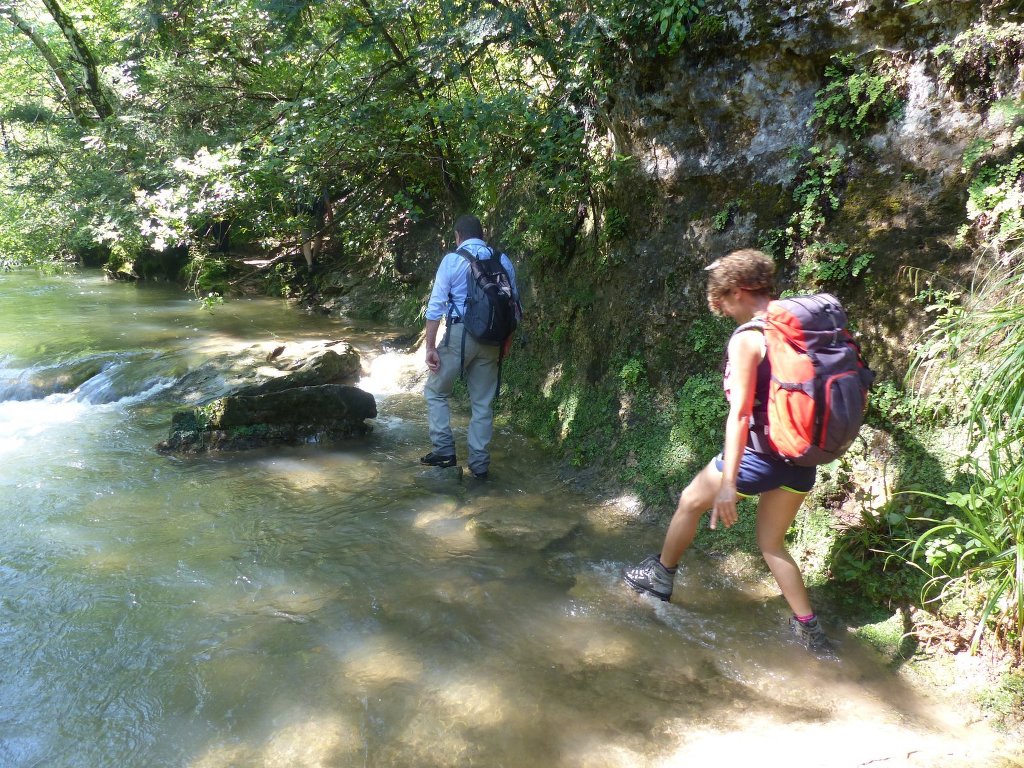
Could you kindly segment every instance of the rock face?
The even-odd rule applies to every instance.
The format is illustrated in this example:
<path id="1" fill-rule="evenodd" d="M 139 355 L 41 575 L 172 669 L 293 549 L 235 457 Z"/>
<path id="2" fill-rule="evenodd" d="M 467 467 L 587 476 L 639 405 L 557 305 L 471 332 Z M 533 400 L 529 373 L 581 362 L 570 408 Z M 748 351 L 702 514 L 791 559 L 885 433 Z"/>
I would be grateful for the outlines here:
<path id="1" fill-rule="evenodd" d="M 860 321 L 859 332 L 877 370 L 902 376 L 907 365 L 906 342 L 926 320 L 915 312 L 913 281 L 898 278 L 901 267 L 932 269 L 967 258 L 955 237 L 965 218 L 964 150 L 975 141 L 1003 147 L 1014 125 L 998 112 L 959 93 L 952 80 L 954 56 L 940 52 L 963 33 L 981 41 L 978 3 L 898 3 L 861 0 L 796 4 L 721 0 L 705 10 L 721 19 L 720 35 L 703 48 L 696 39 L 661 69 L 617 83 L 611 117 L 614 153 L 634 158 L 636 169 L 608 203 L 630 226 L 613 272 L 592 290 L 610 329 L 583 315 L 570 336 L 576 349 L 594 335 L 594 356 L 629 342 L 608 337 L 644 329 L 646 348 L 673 348 L 663 359 L 688 361 L 687 325 L 703 310 L 704 265 L 733 248 L 773 246 L 791 228 L 794 206 L 808 202 L 806 180 L 814 175 L 809 153 L 842 146 L 843 171 L 832 186 L 825 227 L 813 237 L 833 249 L 809 253 L 801 266 L 779 255 L 781 287 L 788 288 L 802 265 L 804 275 L 820 275 L 813 266 L 865 254 L 871 268 L 824 285 L 841 296 Z M 863 137 L 828 128 L 815 112 L 828 68 L 847 54 L 857 76 L 884 71 L 895 73 L 889 87 L 899 93 L 900 110 L 865 127 Z M 1020 97 L 1024 69 L 1005 67 L 1018 81 L 999 83 L 998 94 Z M 646 285 L 648 297 L 638 308 L 635 299 L 635 285 Z M 1007 4 L 996 3 L 991 15 L 1007 17 Z M 631 318 L 624 329 L 615 324 L 618 317 Z"/>
<path id="2" fill-rule="evenodd" d="M 312 350 L 308 357 L 297 359 L 284 353 L 287 347 L 277 347 L 268 354 L 266 362 L 283 371 L 203 405 L 173 414 L 169 438 L 155 446 L 161 453 L 200 453 L 208 451 L 241 450 L 277 444 L 332 441 L 365 435 L 371 429 L 364 421 L 377 415 L 374 396 L 346 382 L 355 381 L 360 371 L 359 354 L 347 345 L 332 345 Z"/>

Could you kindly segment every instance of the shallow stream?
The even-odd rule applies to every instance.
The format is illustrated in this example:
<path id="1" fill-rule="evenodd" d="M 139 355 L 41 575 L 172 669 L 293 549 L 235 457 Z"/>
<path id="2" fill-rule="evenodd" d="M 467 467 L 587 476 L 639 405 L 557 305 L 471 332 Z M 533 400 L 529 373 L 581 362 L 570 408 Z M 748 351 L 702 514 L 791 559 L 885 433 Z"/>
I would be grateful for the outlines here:
<path id="1" fill-rule="evenodd" d="M 417 466 L 428 447 L 422 397 L 397 383 L 420 361 L 386 349 L 391 329 L 360 328 L 344 321 L 306 315 L 277 300 L 236 300 L 208 312 L 173 288 L 110 283 L 91 273 L 49 278 L 20 272 L 0 275 L 0 741 L 0 766 L 117 767 L 497 766 L 826 765 L 973 765 L 985 738 L 959 728 L 946 702 L 926 701 L 839 626 L 840 658 L 818 661 L 790 641 L 783 605 L 772 589 L 696 553 L 688 557 L 672 605 L 640 598 L 620 585 L 621 566 L 659 544 L 662 528 L 638 521 L 629 504 L 580 494 L 560 481 L 556 463 L 531 441 L 498 426 L 491 480 L 485 484 Z M 362 351 L 367 374 L 360 386 L 376 394 L 380 416 L 366 441 L 331 447 L 317 445 L 184 459 L 157 455 L 152 446 L 166 436 L 182 379 L 256 342 L 346 338 Z"/>

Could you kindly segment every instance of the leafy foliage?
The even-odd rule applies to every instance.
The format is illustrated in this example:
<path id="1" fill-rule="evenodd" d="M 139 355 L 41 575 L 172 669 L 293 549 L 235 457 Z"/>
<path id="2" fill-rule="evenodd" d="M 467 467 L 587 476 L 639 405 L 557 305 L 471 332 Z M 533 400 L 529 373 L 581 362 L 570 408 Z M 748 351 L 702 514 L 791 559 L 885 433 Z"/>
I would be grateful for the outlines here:
<path id="1" fill-rule="evenodd" d="M 829 215 L 839 205 L 841 188 L 844 183 L 847 151 L 844 145 L 838 144 L 826 150 L 814 145 L 807 152 L 808 157 L 800 169 L 799 180 L 792 196 L 796 208 L 784 230 L 769 234 L 763 244 L 774 256 L 793 259 L 799 251 L 814 239 L 824 226 Z"/>
<path id="2" fill-rule="evenodd" d="M 976 25 L 957 36 L 952 43 L 939 44 L 931 53 L 941 63 L 940 77 L 955 88 L 960 95 L 988 103 L 1002 97 L 1009 83 L 1004 82 L 1000 73 L 1011 72 L 1024 58 L 1024 24 L 1009 21 L 996 24 L 985 22 Z"/>
<path id="3" fill-rule="evenodd" d="M 852 54 L 835 55 L 825 70 L 826 86 L 817 92 L 809 124 L 818 124 L 828 129 L 839 129 L 859 141 L 868 130 L 890 119 L 899 113 L 902 103 L 901 92 L 903 88 L 901 72 L 892 59 L 878 58 L 866 69 L 858 69 L 856 57 Z"/>
<path id="4" fill-rule="evenodd" d="M 957 293 L 930 291 L 935 319 L 917 353 L 913 370 L 920 387 L 930 387 L 948 402 L 963 397 L 969 405 L 963 412 L 985 449 L 969 463 L 970 487 L 941 496 L 931 491 L 917 491 L 920 495 L 945 502 L 949 513 L 943 520 L 921 519 L 924 530 L 908 545 L 908 557 L 930 576 L 928 595 L 943 603 L 957 603 L 975 622 L 971 650 L 976 651 L 985 632 L 993 631 L 998 641 L 1024 653 L 1024 472 L 1020 454 L 1024 429 L 1024 290 L 1024 223 L 1020 216 L 1021 187 L 1024 182 L 1024 147 L 1019 123 L 1024 111 L 1011 103 L 1008 110 L 1012 138 L 1008 151 L 991 158 L 989 145 L 970 146 L 963 166 L 972 173 L 968 209 L 984 260 L 979 262 L 979 277 L 969 289 Z"/>
<path id="5" fill-rule="evenodd" d="M 683 45 L 687 37 L 690 23 L 694 21 L 705 4 L 704 0 L 664 0 L 654 13 L 653 18 L 664 41 L 659 50 L 663 53 L 671 54 L 677 52 Z"/>
<path id="6" fill-rule="evenodd" d="M 949 600 L 954 594 L 970 603 L 976 624 L 971 645 L 972 651 L 977 651 L 982 636 L 991 627 L 1003 642 L 1015 644 L 1019 652 L 1024 651 L 1024 499 L 1024 464 L 1017 454 L 993 448 L 985 461 L 974 464 L 975 479 L 966 493 L 952 492 L 943 499 L 955 512 L 944 520 L 930 525 L 911 545 L 910 560 L 923 559 L 926 568 L 934 575 L 926 586 L 926 595 L 938 591 L 938 599 Z M 937 497 L 922 491 L 921 495 Z"/>
<path id="7" fill-rule="evenodd" d="M 695 448 L 705 446 L 698 453 L 697 464 L 703 464 L 717 453 L 724 439 L 724 425 L 728 412 L 728 404 L 722 393 L 722 384 L 720 376 L 716 374 L 700 374 L 688 378 L 680 391 L 676 405 L 676 436 Z"/>
<path id="8" fill-rule="evenodd" d="M 819 139 L 807 149 L 794 148 L 793 159 L 801 163 L 792 197 L 795 209 L 784 227 L 762 232 L 760 246 L 778 258 L 793 260 L 803 256 L 799 278 L 803 282 L 815 285 L 842 283 L 865 273 L 874 257 L 872 253 L 848 254 L 846 243 L 818 241 L 831 215 L 838 209 L 847 181 L 848 166 L 859 151 L 863 153 L 863 143 L 869 131 L 875 130 L 900 114 L 906 89 L 904 72 L 894 56 L 875 55 L 865 66 L 854 54 L 840 54 L 832 57 L 824 72 L 825 85 L 817 91 L 808 124 L 816 130 Z"/>
<path id="9" fill-rule="evenodd" d="M 984 350 L 975 367 L 983 376 L 974 392 L 971 415 L 976 423 L 997 431 L 1000 442 L 1012 443 L 1024 437 L 1024 334 L 1024 294 L 1020 287 L 1021 269 L 1019 265 L 1007 278 L 997 281 L 997 285 L 1009 289 L 1009 293 L 990 308 L 982 309 L 965 318 L 967 343 Z"/>
<path id="10" fill-rule="evenodd" d="M 845 282 L 852 278 L 858 278 L 867 271 L 875 257 L 872 253 L 853 253 L 845 242 L 835 243 L 815 242 L 808 247 L 806 259 L 800 265 L 798 276 L 801 282 L 816 285 L 825 285 Z"/>
<path id="11" fill-rule="evenodd" d="M 1024 102 L 1006 100 L 994 106 L 993 111 L 1000 115 L 1012 129 L 1007 150 L 994 155 L 992 145 L 988 143 L 971 147 L 964 160 L 965 170 L 973 173 L 968 192 L 967 218 L 979 233 L 998 253 L 1003 264 L 1011 263 L 1017 258 L 1013 254 L 1024 242 Z"/>
<path id="12" fill-rule="evenodd" d="M 1024 437 L 1024 321 L 1024 292 L 1021 288 L 1024 272 L 1024 224 L 1019 208 L 1024 180 L 1024 143 L 1017 143 L 1011 153 L 999 161 L 987 161 L 975 165 L 977 175 L 971 180 L 968 212 L 984 241 L 984 252 L 991 261 L 979 262 L 979 275 L 970 289 L 953 292 L 931 289 L 921 295 L 932 299 L 925 309 L 936 316 L 915 356 L 912 373 L 919 377 L 919 384 L 947 392 L 951 400 L 962 398 L 971 404 L 967 414 L 971 421 L 1002 444 L 1010 444 Z"/>
<path id="13" fill-rule="evenodd" d="M 4 130 L 3 220 L 12 223 L 0 244 L 6 261 L 79 256 L 88 251 L 112 252 L 115 243 L 133 243 L 111 263 L 112 270 L 134 275 L 139 249 L 160 252 L 208 241 L 211 222 L 229 222 L 234 245 L 253 244 L 273 254 L 296 253 L 309 202 L 327 189 L 332 204 L 327 236 L 333 257 L 375 255 L 379 275 L 391 270 L 422 229 L 433 231 L 467 209 L 510 212 L 505 220 L 489 222 L 508 247 L 558 260 L 571 249 L 582 225 L 581 211 L 599 192 L 614 164 L 592 131 L 618 67 L 635 57 L 679 49 L 704 0 L 669 0 L 651 5 L 621 0 L 493 3 L 485 0 L 411 5 L 390 0 L 287 2 L 276 0 L 217 0 L 197 6 L 132 0 L 72 15 L 73 26 L 104 77 L 97 94 L 109 102 L 113 114 L 88 115 L 56 85 L 55 71 L 83 85 L 82 74 L 59 66 L 70 44 L 45 12 L 36 15 L 35 38 L 12 27 L 4 30 L 0 80 L 23 85 L 0 93 L 0 122 Z M 33 215 L 61 200 L 59 215 Z"/>
<path id="14" fill-rule="evenodd" d="M 741 201 L 735 200 L 731 200 L 719 211 L 713 216 L 712 223 L 716 232 L 720 232 L 725 231 L 732 222 L 738 212 L 742 209 L 742 205 Z"/>

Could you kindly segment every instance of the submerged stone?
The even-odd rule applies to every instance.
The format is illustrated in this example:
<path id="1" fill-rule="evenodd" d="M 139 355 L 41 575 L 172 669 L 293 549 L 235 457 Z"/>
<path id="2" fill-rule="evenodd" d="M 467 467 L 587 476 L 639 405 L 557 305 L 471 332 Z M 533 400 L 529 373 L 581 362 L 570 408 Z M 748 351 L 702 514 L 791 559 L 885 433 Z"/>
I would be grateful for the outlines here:
<path id="1" fill-rule="evenodd" d="M 86 358 L 69 362 L 32 368 L 25 371 L 0 371 L 0 399 L 24 401 L 44 398 L 50 394 L 71 392 L 97 375 L 113 360 L 112 356 L 95 355 Z"/>
<path id="2" fill-rule="evenodd" d="M 421 487 L 432 489 L 443 489 L 451 484 L 462 482 L 464 477 L 464 469 L 460 464 L 450 467 L 419 466 L 414 476 L 414 483 Z"/>
<path id="3" fill-rule="evenodd" d="M 485 537 L 501 543 L 526 549 L 541 550 L 575 532 L 580 526 L 579 518 L 551 513 L 540 504 L 511 503 L 507 498 L 494 499 L 490 505 L 483 508 L 470 523 L 470 528 Z"/>

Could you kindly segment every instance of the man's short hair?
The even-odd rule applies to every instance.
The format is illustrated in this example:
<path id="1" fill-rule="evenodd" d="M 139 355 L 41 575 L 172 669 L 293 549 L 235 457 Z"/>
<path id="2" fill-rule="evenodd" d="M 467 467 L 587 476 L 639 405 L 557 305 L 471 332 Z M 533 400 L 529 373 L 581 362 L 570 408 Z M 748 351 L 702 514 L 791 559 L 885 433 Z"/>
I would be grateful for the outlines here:
<path id="1" fill-rule="evenodd" d="M 483 239 L 483 232 L 480 220 L 475 215 L 462 215 L 456 221 L 454 227 L 455 232 L 460 235 L 463 240 L 472 238 Z"/>

